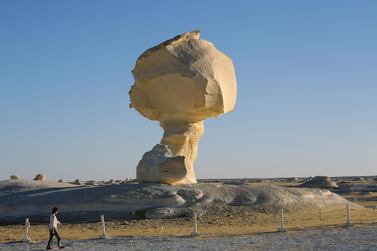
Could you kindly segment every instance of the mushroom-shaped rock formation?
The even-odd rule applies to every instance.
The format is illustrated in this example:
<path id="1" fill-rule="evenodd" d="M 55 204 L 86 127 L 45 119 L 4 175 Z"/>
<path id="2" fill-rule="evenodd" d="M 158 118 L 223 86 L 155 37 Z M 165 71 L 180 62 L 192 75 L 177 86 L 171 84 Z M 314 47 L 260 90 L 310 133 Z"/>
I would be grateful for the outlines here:
<path id="1" fill-rule="evenodd" d="M 139 113 L 149 119 L 159 121 L 164 131 L 161 143 L 145 154 L 137 167 L 137 178 L 139 182 L 150 182 L 172 184 L 184 184 L 197 183 L 193 167 L 197 155 L 199 139 L 204 132 L 204 119 L 211 117 L 216 117 L 222 114 L 233 110 L 236 102 L 237 90 L 235 73 L 232 61 L 227 55 L 217 49 L 211 42 L 200 39 L 200 31 L 193 31 L 175 37 L 147 50 L 137 59 L 135 67 L 132 71 L 135 81 L 130 91 L 131 107 L 136 109 Z"/>

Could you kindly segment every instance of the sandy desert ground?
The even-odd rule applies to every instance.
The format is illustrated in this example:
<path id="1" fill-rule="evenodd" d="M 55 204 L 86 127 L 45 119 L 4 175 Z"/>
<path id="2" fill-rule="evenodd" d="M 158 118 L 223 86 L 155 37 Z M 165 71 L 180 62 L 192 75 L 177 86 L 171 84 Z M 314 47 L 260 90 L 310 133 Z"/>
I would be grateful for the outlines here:
<path id="1" fill-rule="evenodd" d="M 115 238 L 110 240 L 96 239 L 76 241 L 66 241 L 66 250 L 110 251 L 133 250 L 233 250 L 320 250 L 329 251 L 340 250 L 344 251 L 365 250 L 377 250 L 377 225 L 364 227 L 340 228 L 321 229 L 298 231 L 291 231 L 283 233 L 269 233 L 250 235 L 224 236 L 201 236 L 193 238 L 188 236 L 176 237 L 177 236 L 136 237 L 132 236 L 128 237 Z M 19 243 L 0 244 L 0 250 L 6 251 L 27 250 L 44 250 L 44 242 L 30 245 Z"/>

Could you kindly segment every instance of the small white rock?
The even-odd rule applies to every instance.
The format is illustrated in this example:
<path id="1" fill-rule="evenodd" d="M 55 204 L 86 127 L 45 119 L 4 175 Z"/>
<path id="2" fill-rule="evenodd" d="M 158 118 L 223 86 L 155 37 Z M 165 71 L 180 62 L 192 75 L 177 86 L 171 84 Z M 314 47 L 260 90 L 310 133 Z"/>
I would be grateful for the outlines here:
<path id="1" fill-rule="evenodd" d="M 84 185 L 86 184 L 82 181 L 78 179 L 77 179 L 71 184 L 78 185 Z"/>
<path id="2" fill-rule="evenodd" d="M 39 181 L 46 181 L 47 180 L 47 176 L 44 174 L 37 174 L 34 179 L 34 180 Z"/>

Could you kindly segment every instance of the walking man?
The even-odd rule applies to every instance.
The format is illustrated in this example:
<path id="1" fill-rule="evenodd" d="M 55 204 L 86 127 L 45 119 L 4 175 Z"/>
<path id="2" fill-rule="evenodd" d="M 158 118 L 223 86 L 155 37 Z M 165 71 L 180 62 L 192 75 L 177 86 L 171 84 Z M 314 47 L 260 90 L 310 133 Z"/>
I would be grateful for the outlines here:
<path id="1" fill-rule="evenodd" d="M 52 249 L 51 246 L 54 235 L 55 236 L 57 240 L 59 249 L 63 249 L 65 247 L 60 245 L 61 237 L 61 236 L 58 230 L 58 224 L 61 224 L 58 220 L 56 216 L 58 214 L 58 210 L 60 210 L 56 207 L 55 206 L 52 210 L 50 218 L 49 229 L 49 238 L 48 242 L 47 247 L 46 249 L 48 250 Z"/>

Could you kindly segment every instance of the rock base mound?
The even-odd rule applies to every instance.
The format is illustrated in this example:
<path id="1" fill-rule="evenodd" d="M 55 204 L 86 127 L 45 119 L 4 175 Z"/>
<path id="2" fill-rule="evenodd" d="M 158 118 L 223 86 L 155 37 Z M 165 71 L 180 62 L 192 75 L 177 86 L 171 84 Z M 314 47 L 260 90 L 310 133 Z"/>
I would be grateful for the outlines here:
<path id="1" fill-rule="evenodd" d="M 16 193 L 0 196 L 0 224 L 21 222 L 27 217 L 36 222 L 48 222 L 50 209 L 55 206 L 60 207 L 60 216 L 63 222 L 85 222 L 98 221 L 99 215 L 104 214 L 107 219 L 169 218 L 190 216 L 194 209 L 201 213 L 215 206 L 235 206 L 247 207 L 258 212 L 278 212 L 282 207 L 286 210 L 292 210 L 305 207 L 318 208 L 344 207 L 346 200 L 334 193 L 327 190 L 299 188 L 290 188 L 261 184 L 246 184 L 236 185 L 217 183 L 206 183 L 176 186 L 172 186 L 160 184 L 146 184 L 126 183 L 126 184 L 91 187 L 60 188 L 35 190 L 27 192 Z"/>

